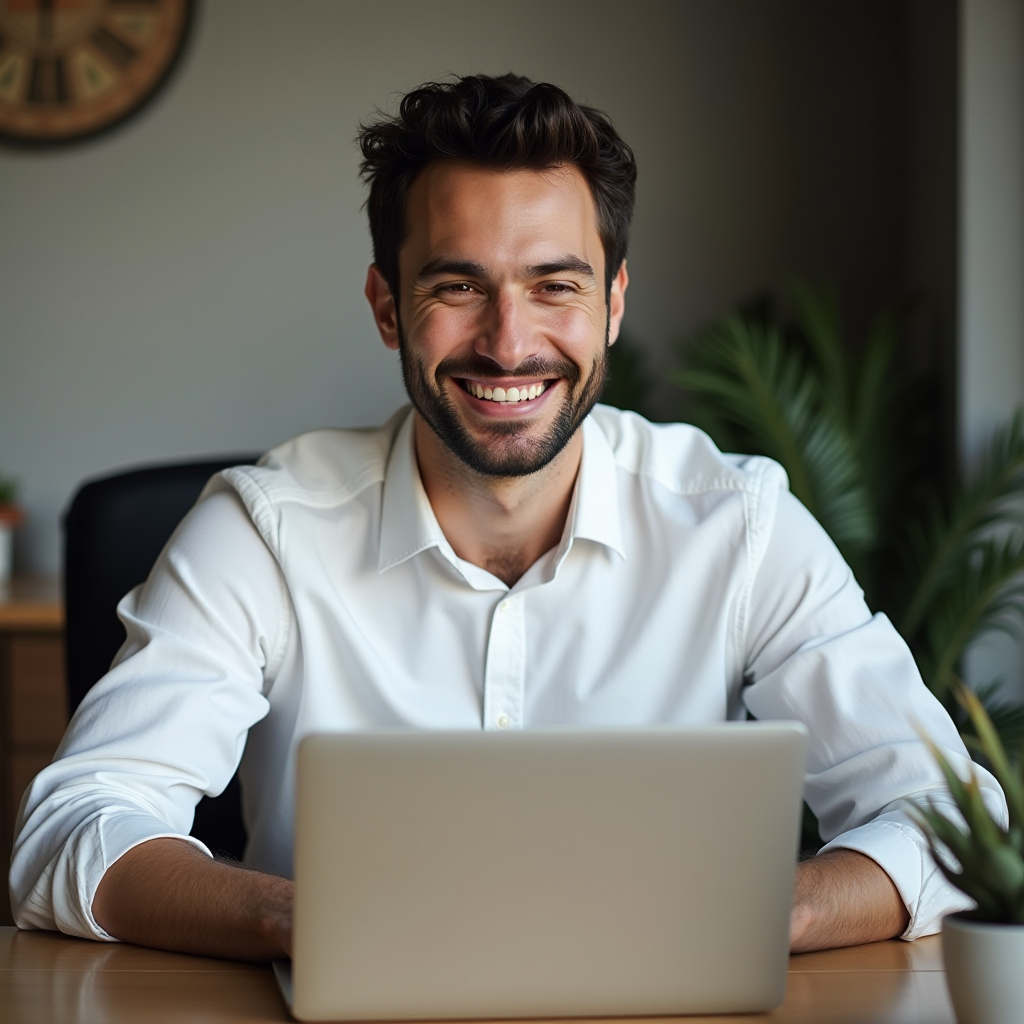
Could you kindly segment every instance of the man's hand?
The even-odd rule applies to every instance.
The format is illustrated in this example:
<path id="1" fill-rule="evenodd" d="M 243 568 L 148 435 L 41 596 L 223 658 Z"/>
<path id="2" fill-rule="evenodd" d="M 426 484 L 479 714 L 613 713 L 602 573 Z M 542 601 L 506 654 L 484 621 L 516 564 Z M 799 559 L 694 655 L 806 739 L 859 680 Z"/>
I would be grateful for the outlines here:
<path id="1" fill-rule="evenodd" d="M 98 887 L 92 907 L 96 922 L 109 934 L 124 941 L 174 951 L 244 960 L 267 960 L 291 954 L 292 932 L 293 883 L 289 880 L 209 858 L 194 846 L 176 838 L 150 840 L 130 850 L 107 870 Z"/>
<path id="2" fill-rule="evenodd" d="M 790 929 L 790 952 L 804 952 L 852 945 L 897 937 L 904 932 L 909 922 L 909 913 L 894 884 L 884 870 L 870 858 L 853 850 L 837 849 L 798 864 Z"/>
<path id="3" fill-rule="evenodd" d="M 267 960 L 291 953 L 293 892 L 292 881 L 210 859 L 190 844 L 174 839 L 157 839 L 134 848 L 112 865 L 99 884 L 92 908 L 96 921 L 110 934 L 125 941 L 174 951 L 247 960 Z M 853 851 L 840 849 L 798 864 L 790 931 L 791 952 L 803 952 L 887 939 L 903 934 L 910 917 L 890 877 L 872 859 Z"/>

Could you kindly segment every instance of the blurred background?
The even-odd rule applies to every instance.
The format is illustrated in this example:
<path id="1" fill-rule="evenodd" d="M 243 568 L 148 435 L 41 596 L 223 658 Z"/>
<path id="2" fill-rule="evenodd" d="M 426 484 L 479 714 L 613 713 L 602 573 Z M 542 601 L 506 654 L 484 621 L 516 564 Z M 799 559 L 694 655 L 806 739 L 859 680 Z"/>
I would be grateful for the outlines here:
<path id="1" fill-rule="evenodd" d="M 60 516 L 79 480 L 130 464 L 266 448 L 311 427 L 379 424 L 404 400 L 395 358 L 379 342 L 361 291 L 371 253 L 353 137 L 359 122 L 421 82 L 452 74 L 514 72 L 554 82 L 609 114 L 636 153 L 640 171 L 625 331 L 650 366 L 652 410 L 665 419 L 680 415 L 677 395 L 661 381 L 682 339 L 754 295 L 776 292 L 795 275 L 835 286 L 848 336 L 857 339 L 884 305 L 913 301 L 901 357 L 928 383 L 936 474 L 950 480 L 1024 397 L 1024 2 L 1014 0 L 718 0 L 430 5 L 403 0 L 366 4 L 319 0 L 207 0 L 198 4 L 185 56 L 155 101 L 114 131 L 53 151 L 0 147 L 0 474 L 15 478 L 25 519 L 16 534 L 15 571 L 55 575 L 60 569 Z M 1024 697 L 1022 658 L 1015 641 L 995 633 L 971 654 L 986 678 L 996 674 Z"/>

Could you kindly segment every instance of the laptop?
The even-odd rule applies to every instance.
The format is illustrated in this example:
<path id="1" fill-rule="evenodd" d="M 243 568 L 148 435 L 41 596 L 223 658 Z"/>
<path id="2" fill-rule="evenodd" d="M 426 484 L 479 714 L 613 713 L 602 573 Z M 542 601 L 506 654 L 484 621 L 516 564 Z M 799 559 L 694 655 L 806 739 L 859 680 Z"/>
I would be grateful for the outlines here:
<path id="1" fill-rule="evenodd" d="M 376 732 L 309 736 L 298 747 L 293 960 L 274 965 L 292 1015 L 301 1020 L 457 1019 L 734 1013 L 770 1011 L 783 1000 L 788 959 L 788 928 L 798 844 L 807 731 L 798 723 L 748 723 L 622 731 L 527 731 L 511 733 Z"/>

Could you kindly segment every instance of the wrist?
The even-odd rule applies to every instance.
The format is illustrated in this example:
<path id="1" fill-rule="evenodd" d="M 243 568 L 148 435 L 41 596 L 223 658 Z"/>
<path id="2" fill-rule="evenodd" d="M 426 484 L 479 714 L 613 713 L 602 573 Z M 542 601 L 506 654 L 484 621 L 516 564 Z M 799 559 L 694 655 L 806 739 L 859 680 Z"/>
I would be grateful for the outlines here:
<path id="1" fill-rule="evenodd" d="M 258 875 L 260 891 L 255 901 L 255 932 L 275 957 L 282 956 L 290 957 L 292 952 L 292 932 L 293 884 L 290 880 L 274 876 Z"/>
<path id="2" fill-rule="evenodd" d="M 836 849 L 799 864 L 791 913 L 790 948 L 792 952 L 804 952 L 896 938 L 906 930 L 910 916 L 898 891 L 886 872 L 871 858 L 852 850 Z"/>

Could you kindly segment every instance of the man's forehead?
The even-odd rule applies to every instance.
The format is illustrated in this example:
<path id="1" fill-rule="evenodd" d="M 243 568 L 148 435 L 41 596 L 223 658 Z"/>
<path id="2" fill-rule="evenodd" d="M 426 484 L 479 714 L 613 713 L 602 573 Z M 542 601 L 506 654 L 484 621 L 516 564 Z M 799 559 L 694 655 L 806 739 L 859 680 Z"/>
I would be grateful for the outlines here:
<path id="1" fill-rule="evenodd" d="M 502 170 L 464 162 L 436 160 L 419 175 L 410 190 L 406 211 L 406 229 L 403 247 L 419 266 L 407 268 L 418 274 L 425 263 L 436 260 L 488 262 L 481 250 L 517 249 L 516 260 L 534 265 L 563 259 L 569 252 L 590 266 L 600 245 L 595 205 L 585 178 L 573 165 L 534 170 L 530 169 Z"/>
<path id="2" fill-rule="evenodd" d="M 570 163 L 557 164 L 540 168 L 526 167 L 505 168 L 463 159 L 438 159 L 430 162 L 415 177 L 411 189 L 429 188 L 435 192 L 444 187 L 456 187 L 465 180 L 480 182 L 489 181 L 498 185 L 528 185 L 532 183 L 542 183 L 550 187 L 561 188 L 581 187 L 584 192 L 588 191 L 585 178 L 577 166 Z"/>

